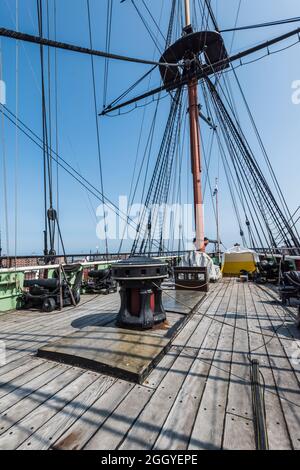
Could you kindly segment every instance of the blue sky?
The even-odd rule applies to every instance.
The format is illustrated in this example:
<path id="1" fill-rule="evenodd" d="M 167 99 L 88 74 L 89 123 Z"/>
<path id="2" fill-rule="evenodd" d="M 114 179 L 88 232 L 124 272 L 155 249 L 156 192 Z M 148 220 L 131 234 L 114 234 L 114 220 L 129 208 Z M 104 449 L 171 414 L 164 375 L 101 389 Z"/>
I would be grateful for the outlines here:
<path id="1" fill-rule="evenodd" d="M 299 45 L 282 52 L 236 70 L 267 149 L 274 169 L 292 212 L 299 206 L 300 144 L 299 134 L 300 108 L 292 103 L 292 82 L 300 79 Z M 59 153 L 92 183 L 99 188 L 99 174 L 90 58 L 63 51 L 57 51 L 58 77 L 58 130 Z M 16 157 L 15 128 L 5 121 L 4 135 L 7 160 L 10 252 L 14 255 L 15 211 L 17 207 L 17 248 L 19 254 L 42 253 L 43 212 L 42 153 L 25 137 L 19 134 L 19 150 Z M 143 109 L 139 109 L 125 116 L 101 119 L 100 130 L 105 194 L 117 203 L 119 195 L 128 195 L 131 182 Z M 68 252 L 94 251 L 98 245 L 100 251 L 104 251 L 104 243 L 97 240 L 95 211 L 99 201 L 88 197 L 85 191 L 61 170 L 59 174 L 60 212 L 61 227 Z M 129 0 L 122 4 L 114 0 L 111 52 L 151 59 L 159 55 Z M 37 46 L 29 44 L 19 44 L 19 117 L 41 136 L 41 104 L 39 50 Z M 89 46 L 86 0 L 59 0 L 57 4 L 57 38 L 62 41 Z M 299 2 L 295 0 L 242 0 L 238 24 L 242 25 L 299 16 Z M 108 100 L 113 99 L 147 70 L 147 66 L 111 62 L 108 89 Z M 220 171 L 221 231 L 223 242 L 228 246 L 240 239 L 224 174 Z M 15 112 L 16 106 L 16 42 L 2 37 L 3 77 L 7 85 L 7 106 Z M 293 29 L 295 25 L 284 26 L 236 33 L 232 51 L 236 52 Z M 106 0 L 91 0 L 94 48 L 105 49 Z M 37 33 L 36 0 L 19 0 L 19 29 L 32 35 Z M 221 28 L 233 27 L 239 0 L 213 0 L 212 4 Z M 15 0 L 0 0 L 0 25 L 14 30 L 16 18 Z M 147 4 L 165 32 L 171 2 L 167 0 L 147 0 Z M 168 112 L 169 98 L 161 101 L 151 164 L 153 165 Z M 257 148 L 240 96 L 232 80 L 232 85 L 241 121 L 253 147 Z M 97 103 L 99 112 L 103 105 L 103 87 L 104 61 L 98 57 L 95 61 L 97 88 Z M 3 247 L 6 252 L 2 161 L 3 157 L 3 134 L 1 134 L 0 158 L 1 162 L 0 217 Z M 206 234 L 214 239 L 216 230 L 212 212 L 211 201 L 207 198 L 205 210 Z M 187 148 L 184 153 L 186 177 L 185 202 L 191 202 L 192 194 L 188 174 L 189 157 Z M 145 116 L 142 149 L 146 138 L 155 104 L 147 107 Z M 218 153 L 213 156 L 210 176 L 213 180 L 217 175 Z M 201 123 L 204 146 L 208 145 L 209 131 Z M 159 85 L 159 76 L 156 72 L 151 79 L 151 86 Z M 232 34 L 225 34 L 227 48 L 231 46 Z M 110 242 L 110 248 L 113 252 L 118 246 L 118 242 Z M 15 201 L 15 183 L 17 177 L 17 205 Z M 137 91 L 143 92 L 147 86 L 145 82 Z M 50 12 L 53 7 L 53 0 L 49 0 Z M 54 52 L 50 57 L 53 65 Z"/>

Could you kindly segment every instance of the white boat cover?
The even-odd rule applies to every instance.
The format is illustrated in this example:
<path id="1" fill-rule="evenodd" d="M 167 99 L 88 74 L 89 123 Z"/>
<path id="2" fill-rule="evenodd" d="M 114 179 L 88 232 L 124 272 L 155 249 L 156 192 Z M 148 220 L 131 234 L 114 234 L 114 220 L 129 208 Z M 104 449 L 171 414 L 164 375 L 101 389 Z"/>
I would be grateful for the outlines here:
<path id="1" fill-rule="evenodd" d="M 182 260 L 180 264 L 181 267 L 207 267 L 208 272 L 208 276 L 211 281 L 215 282 L 222 278 L 222 274 L 220 268 L 214 264 L 213 260 L 205 253 L 197 251 L 193 251 L 186 254 Z"/>

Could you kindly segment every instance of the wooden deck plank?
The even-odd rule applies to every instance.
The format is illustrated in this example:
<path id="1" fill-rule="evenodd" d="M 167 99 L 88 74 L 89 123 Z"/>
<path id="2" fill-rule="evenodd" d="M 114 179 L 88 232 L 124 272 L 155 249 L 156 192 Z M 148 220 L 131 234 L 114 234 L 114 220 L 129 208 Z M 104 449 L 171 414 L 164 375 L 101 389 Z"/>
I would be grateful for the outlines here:
<path id="1" fill-rule="evenodd" d="M 300 449 L 300 414 L 299 383 L 295 375 L 294 371 L 281 343 L 279 338 L 280 332 L 277 332 L 275 327 L 270 320 L 268 310 L 265 303 L 262 300 L 261 293 L 256 289 L 254 300 L 257 306 L 258 312 L 264 314 L 260 320 L 260 324 L 262 332 L 268 331 L 268 335 L 273 332 L 274 336 L 266 341 L 266 348 L 276 387 L 277 394 L 280 401 L 292 445 L 294 449 Z"/>
<path id="2" fill-rule="evenodd" d="M 114 383 L 115 379 L 93 373 L 85 372 L 72 384 L 72 388 L 68 390 L 64 390 L 62 394 L 54 395 L 51 400 L 40 407 L 31 414 L 22 422 L 22 427 L 27 431 L 26 440 L 17 448 L 21 450 L 35 449 L 33 450 L 46 450 L 64 434 Z M 34 430 L 30 430 L 33 426 Z"/>
<path id="3" fill-rule="evenodd" d="M 111 386 L 109 390 L 100 397 L 75 423 L 53 444 L 52 448 L 59 450 L 77 450 L 82 449 L 93 436 L 99 428 L 114 411 L 125 398 L 130 391 L 134 386 L 134 384 L 119 380 Z"/>
<path id="4" fill-rule="evenodd" d="M 69 309 L 49 315 L 36 312 L 21 312 L 7 314 L 0 318 L 1 335 L 7 343 L 9 363 L 0 368 L 0 428 L 4 448 L 41 449 L 55 448 L 68 449 L 161 449 L 232 449 L 255 449 L 255 439 L 252 418 L 250 367 L 247 357 L 249 350 L 264 345 L 251 356 L 259 359 L 266 384 L 267 423 L 270 447 L 279 449 L 300 448 L 299 382 L 300 364 L 292 363 L 291 348 L 294 340 L 299 338 L 291 315 L 287 317 L 286 324 L 270 339 L 284 319 L 284 309 L 269 296 L 267 286 L 263 290 L 251 283 L 241 284 L 233 279 L 226 279 L 213 286 L 210 292 L 174 340 L 170 349 L 140 388 L 129 383 L 90 373 L 93 379 L 86 379 L 88 372 L 78 369 L 78 378 L 51 395 L 51 375 L 65 381 L 70 367 L 47 362 L 32 356 L 40 345 L 83 329 L 114 318 L 119 304 L 119 294 L 92 299 L 77 309 Z M 189 294 L 168 290 L 165 294 L 167 308 L 185 315 L 198 299 L 198 293 Z M 176 313 L 169 313 L 171 326 L 176 323 Z M 55 369 L 61 367 L 61 375 Z M 22 411 L 22 403 L 28 406 Z"/>
<path id="5" fill-rule="evenodd" d="M 210 293 L 203 301 L 195 313 L 189 321 L 188 327 L 184 328 L 181 331 L 172 343 L 174 347 L 175 346 L 182 347 L 186 345 L 192 334 L 196 328 L 203 318 L 203 314 L 205 314 L 212 303 L 216 297 L 221 288 L 220 284 L 216 284 Z"/>
<path id="6" fill-rule="evenodd" d="M 221 295 L 216 297 L 215 301 L 208 310 L 202 324 L 201 335 L 198 326 L 187 344 L 191 347 L 195 347 L 196 344 L 202 344 L 188 374 L 179 392 L 154 446 L 154 449 L 161 450 L 165 450 L 169 448 L 176 450 L 185 450 L 188 446 L 196 417 L 206 384 L 207 378 L 210 372 L 213 359 L 216 351 L 216 347 L 223 327 L 222 321 L 218 322 L 214 322 L 214 318 L 228 305 L 228 298 L 224 303 L 224 295 L 226 292 L 225 288 Z M 206 332 L 203 324 L 206 320 L 210 323 Z M 194 443 L 196 447 L 201 445 L 195 439 Z"/>
<path id="7" fill-rule="evenodd" d="M 265 392 L 266 422 L 268 438 L 270 450 L 287 450 L 291 449 L 291 445 L 284 417 L 276 391 L 276 386 L 268 358 L 265 342 L 269 340 L 262 335 L 259 320 L 259 314 L 252 296 L 252 289 L 248 288 L 245 295 L 247 312 L 247 322 L 248 324 L 251 359 L 259 360 L 260 367 L 260 371 L 263 376 L 266 387 Z"/>
<path id="8" fill-rule="evenodd" d="M 0 334 L 1 335 L 0 339 L 5 338 L 5 334 L 11 334 L 14 332 L 18 333 L 20 330 L 19 326 L 22 321 L 22 331 L 29 331 L 37 326 L 41 326 L 45 327 L 53 325 L 53 327 L 65 321 L 65 320 L 84 316 L 85 314 L 110 313 L 118 308 L 119 302 L 117 294 L 113 294 L 104 298 L 98 296 L 80 304 L 75 309 L 74 307 L 66 308 L 61 311 L 58 310 L 53 313 L 45 313 L 38 311 L 31 311 L 21 310 L 7 315 L 1 316 L 1 324 L 3 323 Z M 10 321 L 5 321 L 6 316 L 10 316 Z"/>
<path id="9" fill-rule="evenodd" d="M 156 366 L 152 371 L 143 384 L 145 387 L 156 389 L 159 385 L 182 351 L 182 347 L 172 346 L 167 352 L 160 362 Z"/>
<path id="10" fill-rule="evenodd" d="M 25 357 L 21 362 L 19 361 L 17 365 L 15 363 L 13 368 L 9 369 L 9 368 L 6 369 L 6 373 L 2 373 L 0 377 L 1 390 L 0 391 L 0 399 L 5 393 L 5 385 L 11 382 L 30 371 L 34 371 L 34 369 L 43 364 L 42 360 L 38 358 L 33 358 L 33 360 L 28 360 L 28 357 Z M 6 364 L 9 365 L 11 364 Z"/>
<path id="11" fill-rule="evenodd" d="M 220 323 L 213 323 L 210 328 L 207 334 L 200 350 L 176 398 L 166 421 L 154 446 L 154 450 L 185 450 L 187 449 L 197 413 L 202 397 L 206 381 L 210 371 L 211 364 L 222 327 Z"/>
<path id="12" fill-rule="evenodd" d="M 7 411 L 16 404 L 21 401 L 32 395 L 38 391 L 42 387 L 48 384 L 52 381 L 57 377 L 66 372 L 64 368 L 58 365 L 45 363 L 43 364 L 44 368 L 41 367 L 41 373 L 37 376 L 20 387 L 12 391 L 0 399 L 0 411 L 4 417 L 7 415 Z"/>
<path id="13" fill-rule="evenodd" d="M 157 438 L 173 404 L 195 359 L 198 354 L 201 344 L 204 340 L 206 332 L 211 324 L 211 318 L 200 316 L 199 322 L 193 322 L 194 318 L 192 318 L 179 335 L 181 337 L 179 344 L 185 344 L 189 347 L 184 348 L 167 373 L 150 400 L 130 430 L 119 449 L 125 450 L 138 448 L 139 449 L 151 449 L 155 443 Z M 195 348 L 191 347 L 191 341 L 198 346 Z M 204 308 L 203 305 L 205 302 L 200 306 L 199 311 Z M 173 344 L 178 344 L 177 337 Z M 188 330 L 188 334 L 185 334 L 185 330 Z M 210 303 L 211 302 L 207 302 L 207 308 Z M 201 329 L 199 326 L 201 320 Z M 221 302 L 218 299 L 217 303 Z"/>
<path id="14" fill-rule="evenodd" d="M 191 434 L 188 450 L 208 450 L 221 449 L 222 445 L 223 430 L 226 410 L 227 397 L 231 364 L 233 337 L 234 330 L 231 326 L 224 324 L 221 332 L 216 350 L 212 361 L 212 365 L 206 382 L 204 391 L 200 405 Z M 231 297 L 231 288 L 225 291 L 218 313 L 223 312 L 224 318 L 224 322 L 234 322 L 233 318 L 227 319 L 227 313 Z"/>
<path id="15" fill-rule="evenodd" d="M 120 450 L 147 450 L 152 448 L 166 418 L 190 368 L 199 350 L 193 350 L 189 348 L 182 351 L 158 387 L 145 407 L 138 417 L 128 433 L 120 447 Z"/>
<path id="16" fill-rule="evenodd" d="M 137 418 L 140 413 L 153 394 L 153 389 L 136 385 L 129 393 L 114 412 L 104 423 L 87 444 L 84 450 L 104 450 L 117 449 L 120 445 L 128 431 Z"/>
<path id="17" fill-rule="evenodd" d="M 67 370 L 61 370 L 59 376 L 54 376 L 46 383 L 27 397 L 18 402 L 7 410 L 0 420 L 0 449 L 16 449 L 18 446 L 26 437 L 28 430 L 33 430 L 33 423 L 25 419 L 25 427 L 22 421 L 30 413 L 37 409 L 39 406 L 48 401 L 51 407 L 51 400 L 53 395 L 57 394 L 66 387 L 68 391 L 68 385 L 73 382 L 82 375 L 81 370 L 72 369 Z M 69 398 L 67 394 L 65 398 Z"/>
<path id="18" fill-rule="evenodd" d="M 226 431 L 224 439 L 223 448 L 227 450 L 255 450 L 255 438 L 253 425 L 252 421 L 246 419 L 237 415 L 227 413 L 226 417 L 225 428 Z"/>
<path id="19" fill-rule="evenodd" d="M 15 360 L 15 361 L 9 363 L 3 364 L 5 365 L 0 366 L 0 382 L 2 378 L 2 377 L 15 369 L 17 369 L 23 365 L 31 361 L 28 361 L 28 357 L 22 357 L 20 358 Z M 37 364 L 39 361 L 40 360 L 37 360 Z M 6 378 L 6 381 L 9 381 L 9 379 L 7 380 Z"/>
<path id="20" fill-rule="evenodd" d="M 255 449 L 256 447 L 254 432 L 253 414 L 251 384 L 251 372 L 250 363 L 248 358 L 249 346 L 247 330 L 245 298 L 244 297 L 244 284 L 237 282 L 235 287 L 237 304 L 235 318 L 234 340 L 233 345 L 233 352 L 231 361 L 230 378 L 228 393 L 223 440 L 223 449 Z M 244 445 L 241 439 L 243 435 Z M 239 380 L 235 379 L 239 376 Z"/>
<path id="21" fill-rule="evenodd" d="M 1 383 L 0 398 L 0 413 L 2 409 L 3 411 L 2 405 L 4 398 L 9 395 L 13 395 L 17 396 L 24 392 L 25 388 L 25 385 L 29 384 L 34 386 L 36 380 L 37 382 L 40 376 L 49 370 L 56 366 L 54 364 L 48 361 L 42 361 L 37 367 L 33 367 L 23 373 L 21 372 L 16 378 L 11 381 L 6 381 Z"/>
<path id="22" fill-rule="evenodd" d="M 283 306 L 278 302 L 274 303 L 274 297 L 269 293 L 270 289 L 260 289 L 258 292 L 262 303 L 264 303 L 267 310 L 267 316 L 270 321 L 273 331 L 277 329 L 277 336 L 285 352 L 286 356 L 289 361 L 291 371 L 292 369 L 299 384 L 300 382 L 300 360 L 293 360 L 298 350 L 298 356 L 300 359 L 300 331 L 295 321 L 294 316 L 290 314 L 290 308 Z M 281 329 L 278 327 L 282 325 Z"/>
<path id="23" fill-rule="evenodd" d="M 54 341 L 60 339 L 70 333 L 78 330 L 69 324 L 69 319 L 66 324 L 61 324 L 56 329 L 54 328 L 47 334 L 46 330 L 40 328 L 43 332 L 43 334 L 36 334 L 36 330 L 31 333 L 24 334 L 16 341 L 11 341 L 6 338 L 6 345 L 7 353 L 6 358 L 7 362 L 11 362 L 20 357 L 27 354 L 35 353 L 38 348 L 46 344 L 50 341 Z M 93 322 L 99 324 L 104 324 L 109 323 L 115 314 L 106 314 L 102 316 L 95 316 Z M 80 319 L 81 330 L 85 325 L 82 318 Z M 93 324 L 90 320 L 87 320 L 86 326 Z"/>
<path id="24" fill-rule="evenodd" d="M 231 352 L 226 352 L 232 347 L 232 341 L 233 331 L 231 327 L 225 325 L 222 330 L 222 334 L 219 340 L 218 347 L 212 362 L 212 366 L 209 373 L 199 409 L 195 421 L 191 434 L 188 449 L 191 450 L 212 450 L 221 449 L 222 445 L 223 429 L 226 410 L 226 402 L 229 383 Z"/>
<path id="25" fill-rule="evenodd" d="M 115 304 L 108 304 L 104 309 L 90 307 L 89 312 L 80 308 L 81 307 L 74 308 L 68 313 L 61 312 L 56 314 L 54 318 L 50 314 L 49 318 L 39 318 L 39 317 L 28 326 L 23 324 L 21 336 L 19 327 L 16 324 L 14 328 L 8 328 L 2 335 L 1 339 L 6 339 L 17 340 L 24 335 L 34 335 L 34 333 L 40 335 L 42 330 L 45 337 L 54 331 L 62 330 L 71 326 L 80 329 L 91 324 L 96 324 L 98 320 L 100 324 L 102 320 L 114 314 L 116 309 Z"/>

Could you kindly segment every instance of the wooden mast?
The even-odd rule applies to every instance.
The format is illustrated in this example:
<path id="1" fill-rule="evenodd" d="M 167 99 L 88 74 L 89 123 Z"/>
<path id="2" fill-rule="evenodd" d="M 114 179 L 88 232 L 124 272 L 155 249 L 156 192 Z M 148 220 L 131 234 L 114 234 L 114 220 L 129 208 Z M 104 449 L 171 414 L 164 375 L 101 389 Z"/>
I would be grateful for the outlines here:
<path id="1" fill-rule="evenodd" d="M 197 78 L 192 78 L 188 83 L 190 129 L 191 160 L 192 166 L 193 184 L 194 200 L 194 211 L 196 235 L 196 246 L 198 250 L 205 251 L 204 242 L 204 225 L 203 202 L 202 190 L 201 171 L 201 143 L 199 119 L 198 85 L 198 81 Z M 190 7 L 190 0 L 185 0 L 185 9 L 186 27 L 191 26 Z"/>
<path id="2" fill-rule="evenodd" d="M 185 0 L 185 10 L 186 26 L 187 26 L 191 25 L 190 8 L 190 0 Z"/>

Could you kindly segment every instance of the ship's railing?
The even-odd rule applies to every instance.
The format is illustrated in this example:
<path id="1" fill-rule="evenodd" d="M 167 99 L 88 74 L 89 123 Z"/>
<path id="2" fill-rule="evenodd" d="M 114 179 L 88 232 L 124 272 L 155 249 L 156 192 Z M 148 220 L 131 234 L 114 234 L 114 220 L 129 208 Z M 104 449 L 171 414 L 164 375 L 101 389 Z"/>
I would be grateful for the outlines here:
<path id="1" fill-rule="evenodd" d="M 266 255 L 268 256 L 272 256 L 276 258 L 281 258 L 284 256 L 290 259 L 300 260 L 300 247 L 283 247 L 272 251 L 268 248 L 250 248 L 253 250 L 257 253 L 264 256 Z"/>
<path id="2" fill-rule="evenodd" d="M 131 256 L 130 253 L 110 254 L 72 254 L 65 257 L 60 255 L 51 258 L 51 264 L 49 261 L 49 257 L 41 256 L 30 256 L 4 257 L 0 258 L 0 273 L 21 272 L 25 273 L 25 280 L 44 278 L 47 277 L 47 271 L 60 268 L 58 266 L 69 264 L 78 264 L 82 266 L 84 271 L 84 278 L 87 274 L 88 270 L 94 267 L 104 268 L 118 261 L 127 259 Z M 172 260 L 178 259 L 186 254 L 188 252 L 175 252 L 165 254 L 151 253 L 150 256 L 161 259 Z"/>
<path id="3" fill-rule="evenodd" d="M 65 262 L 69 264 L 84 262 L 109 262 L 117 260 L 123 260 L 128 258 L 132 255 L 129 253 L 114 253 L 110 254 L 98 253 L 94 254 L 90 253 L 82 253 L 80 254 L 70 254 L 66 255 L 66 260 L 63 255 L 57 255 L 52 257 L 53 263 L 58 264 Z M 39 255 L 29 255 L 25 256 L 6 256 L 0 257 L 0 268 L 9 268 L 33 266 L 43 266 L 48 263 L 49 256 Z M 189 251 L 183 251 L 179 252 L 174 252 L 162 253 L 158 254 L 157 251 L 149 254 L 153 257 L 169 258 L 185 255 Z"/>

